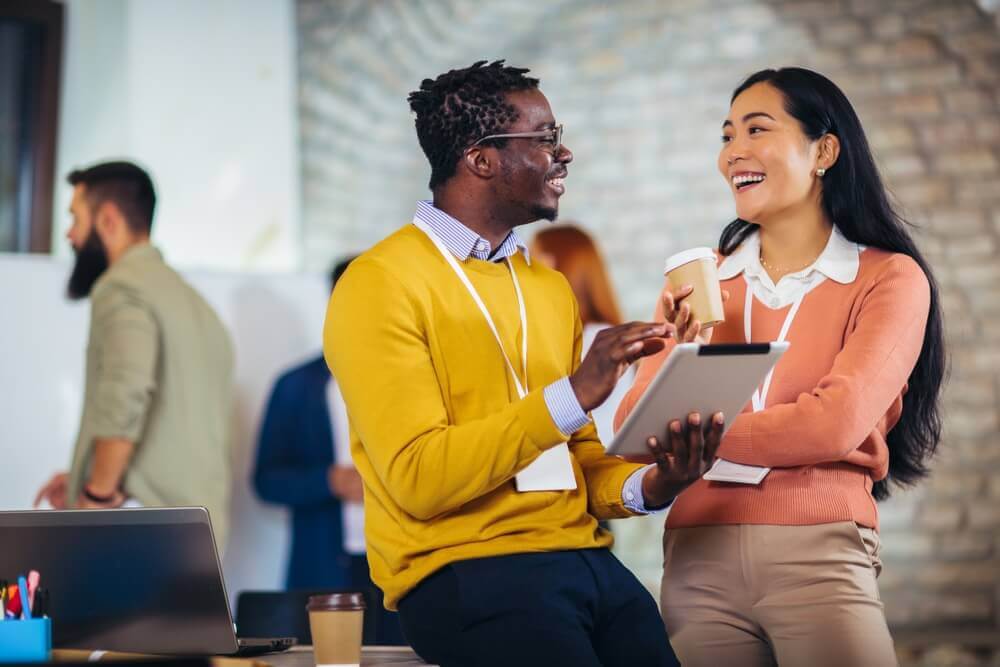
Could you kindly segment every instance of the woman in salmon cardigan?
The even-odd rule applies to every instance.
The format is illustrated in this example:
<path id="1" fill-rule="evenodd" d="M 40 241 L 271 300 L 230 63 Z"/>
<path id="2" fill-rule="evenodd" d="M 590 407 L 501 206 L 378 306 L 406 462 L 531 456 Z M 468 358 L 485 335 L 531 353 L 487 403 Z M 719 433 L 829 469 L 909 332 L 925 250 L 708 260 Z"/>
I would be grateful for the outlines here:
<path id="1" fill-rule="evenodd" d="M 940 436 L 938 400 L 945 364 L 938 290 L 930 270 L 889 201 L 857 115 L 841 89 L 821 75 L 798 67 L 757 72 L 734 90 L 717 165 L 732 190 L 738 218 L 723 230 L 718 249 L 721 287 L 729 293 L 725 322 L 705 332 L 690 318 L 680 290 L 665 291 L 655 315 L 679 325 L 678 338 L 695 329 L 701 342 L 734 343 L 786 340 L 792 345 L 750 405 L 736 418 L 717 451 L 719 460 L 770 469 L 758 485 L 700 480 L 675 499 L 666 522 L 661 606 L 671 642 L 684 665 L 895 665 L 896 659 L 875 580 L 880 570 L 877 501 L 888 497 L 891 484 L 909 486 L 924 477 Z M 635 384 L 618 409 L 616 424 L 623 422 L 671 350 L 642 361 Z"/>

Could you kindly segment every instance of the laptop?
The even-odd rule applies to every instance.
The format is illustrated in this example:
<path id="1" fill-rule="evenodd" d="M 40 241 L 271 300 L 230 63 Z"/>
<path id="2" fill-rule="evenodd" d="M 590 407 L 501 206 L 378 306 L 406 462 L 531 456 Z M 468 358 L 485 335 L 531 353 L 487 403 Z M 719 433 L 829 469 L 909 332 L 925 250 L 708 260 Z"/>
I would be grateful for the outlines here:
<path id="1" fill-rule="evenodd" d="M 184 508 L 147 508 L 99 510 L 0 511 L 0 577 L 9 578 L 33 569 L 41 573 L 41 587 L 49 590 L 48 613 L 52 620 L 53 647 L 185 655 L 253 655 L 291 648 L 295 638 L 237 638 L 207 509 L 200 507 Z"/>

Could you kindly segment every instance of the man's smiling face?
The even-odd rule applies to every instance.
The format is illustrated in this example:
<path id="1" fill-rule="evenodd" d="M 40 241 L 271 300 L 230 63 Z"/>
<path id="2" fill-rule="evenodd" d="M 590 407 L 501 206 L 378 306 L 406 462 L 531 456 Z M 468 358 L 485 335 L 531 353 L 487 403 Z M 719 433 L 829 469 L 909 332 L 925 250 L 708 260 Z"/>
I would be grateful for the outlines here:
<path id="1" fill-rule="evenodd" d="M 564 146 L 556 143 L 554 129 L 556 122 L 547 99 L 537 88 L 507 93 L 506 101 L 517 110 L 517 120 L 503 133 L 536 132 L 546 130 L 553 130 L 549 136 L 530 138 L 509 138 L 503 148 L 499 149 L 501 174 L 495 193 L 504 200 L 505 207 L 517 221 L 513 224 L 523 224 L 540 219 L 554 220 L 558 215 L 559 199 L 565 190 L 564 179 L 568 172 L 566 165 L 574 159 L 572 153 Z"/>

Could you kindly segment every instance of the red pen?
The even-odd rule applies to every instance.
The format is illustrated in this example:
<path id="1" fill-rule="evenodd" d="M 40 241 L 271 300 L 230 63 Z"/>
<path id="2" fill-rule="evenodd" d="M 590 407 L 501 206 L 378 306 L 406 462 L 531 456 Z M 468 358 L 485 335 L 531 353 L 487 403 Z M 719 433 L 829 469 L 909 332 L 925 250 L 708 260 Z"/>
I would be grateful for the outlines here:
<path id="1" fill-rule="evenodd" d="M 18 594 L 18 588 L 16 584 L 11 584 L 7 590 L 8 595 L 7 598 L 6 610 L 16 619 L 21 613 L 21 602 L 20 597 Z"/>

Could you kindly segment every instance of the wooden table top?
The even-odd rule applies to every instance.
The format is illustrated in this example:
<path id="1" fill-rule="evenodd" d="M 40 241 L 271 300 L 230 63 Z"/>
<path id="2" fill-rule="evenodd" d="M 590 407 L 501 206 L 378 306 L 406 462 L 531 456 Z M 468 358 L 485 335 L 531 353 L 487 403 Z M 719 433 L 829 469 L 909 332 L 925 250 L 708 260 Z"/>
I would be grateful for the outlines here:
<path id="1" fill-rule="evenodd" d="M 426 667 L 428 663 L 423 662 L 410 647 L 379 646 L 367 646 L 362 648 L 362 667 Z M 288 651 L 256 657 L 255 661 L 267 663 L 273 667 L 313 667 L 315 663 L 311 646 L 296 646 Z"/>

